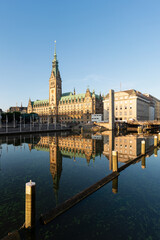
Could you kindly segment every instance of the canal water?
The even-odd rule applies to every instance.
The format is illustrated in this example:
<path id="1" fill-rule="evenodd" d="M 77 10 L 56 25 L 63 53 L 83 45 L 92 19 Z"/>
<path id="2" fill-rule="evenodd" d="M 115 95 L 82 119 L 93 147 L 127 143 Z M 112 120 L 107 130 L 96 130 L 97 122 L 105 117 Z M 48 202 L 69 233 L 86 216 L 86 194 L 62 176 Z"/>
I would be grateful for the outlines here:
<path id="1" fill-rule="evenodd" d="M 141 159 L 121 172 L 118 178 L 103 187 L 57 218 L 47 225 L 42 225 L 39 220 L 40 216 L 81 191 L 90 186 L 111 173 L 112 169 L 111 152 L 115 148 L 118 152 L 119 167 L 125 164 L 128 160 L 135 159 L 140 153 L 140 149 L 141 141 L 145 138 L 147 151 L 153 146 L 153 136 L 134 135 L 116 136 L 111 132 L 106 132 L 103 136 L 83 135 L 71 135 L 67 133 L 56 134 L 52 134 L 0 137 L 0 238 L 21 227 L 25 220 L 25 183 L 31 180 L 36 182 L 36 227 L 34 231 L 23 234 L 22 239 L 111 239 L 159 239 L 160 233 L 160 162 L 159 151 L 155 149 L 145 159 Z"/>

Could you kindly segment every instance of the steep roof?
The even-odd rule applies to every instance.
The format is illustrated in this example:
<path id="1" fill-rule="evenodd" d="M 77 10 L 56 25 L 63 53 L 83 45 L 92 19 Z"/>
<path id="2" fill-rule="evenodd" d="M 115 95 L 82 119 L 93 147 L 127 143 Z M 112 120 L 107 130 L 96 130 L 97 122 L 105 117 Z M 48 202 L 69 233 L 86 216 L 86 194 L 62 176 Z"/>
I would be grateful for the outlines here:
<path id="1" fill-rule="evenodd" d="M 37 100 L 30 103 L 34 104 L 31 106 L 38 104 L 49 104 L 49 100 L 47 99 L 43 100 Z"/>
<path id="2" fill-rule="evenodd" d="M 65 92 L 67 93 L 63 93 L 60 99 L 60 101 L 65 101 L 65 100 L 67 101 L 72 99 L 76 99 L 76 100 L 78 99 L 85 98 L 86 93 L 75 94 L 75 95 L 71 92 Z M 49 104 L 49 100 L 47 99 L 43 100 L 41 100 L 31 101 L 32 107 L 38 104 Z M 100 97 L 100 95 L 95 94 L 95 96 L 98 100 Z M 90 92 L 92 98 L 93 93 Z"/>
<path id="3" fill-rule="evenodd" d="M 71 92 L 67 93 L 63 93 L 60 99 L 60 101 L 62 101 L 74 99 L 77 99 L 80 98 L 78 99 L 85 98 L 86 93 L 75 94 L 75 95 Z M 100 96 L 96 94 L 95 95 L 96 98 L 100 98 Z M 92 98 L 93 93 L 90 92 Z"/>
<path id="4" fill-rule="evenodd" d="M 60 99 L 60 101 L 62 101 L 74 99 L 76 98 L 76 99 L 80 98 L 78 99 L 83 98 L 85 98 L 85 93 L 73 95 L 72 92 L 70 95 L 65 95 L 64 93 Z"/>
<path id="5" fill-rule="evenodd" d="M 73 95 L 72 92 L 65 92 L 67 93 L 63 93 L 62 96 L 65 96 L 63 97 Z"/>

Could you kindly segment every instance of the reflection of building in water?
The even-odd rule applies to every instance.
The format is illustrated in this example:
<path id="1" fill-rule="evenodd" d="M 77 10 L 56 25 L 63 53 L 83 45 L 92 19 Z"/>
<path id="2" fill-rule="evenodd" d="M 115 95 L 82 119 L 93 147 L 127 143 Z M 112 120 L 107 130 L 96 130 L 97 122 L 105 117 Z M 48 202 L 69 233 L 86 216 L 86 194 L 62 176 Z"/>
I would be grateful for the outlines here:
<path id="1" fill-rule="evenodd" d="M 68 156 L 75 159 L 75 157 L 86 158 L 88 164 L 89 164 L 91 159 L 95 160 L 95 156 L 103 151 L 100 148 L 101 145 L 102 147 L 102 144 L 99 146 L 98 142 L 102 142 L 101 141 L 97 141 L 94 139 L 83 138 L 80 134 L 79 136 L 75 136 L 61 137 L 58 138 L 58 145 L 61 151 L 62 155 Z"/>
<path id="2" fill-rule="evenodd" d="M 62 169 L 62 155 L 60 151 L 59 152 L 58 144 L 58 140 L 56 136 L 43 136 L 45 137 L 41 137 L 40 141 L 35 145 L 32 145 L 34 149 L 41 151 L 48 151 L 50 154 L 50 170 L 53 180 L 53 185 L 56 201 L 57 204 L 58 202 L 58 195 L 59 183 L 61 175 Z"/>
<path id="3" fill-rule="evenodd" d="M 62 169 L 62 156 L 66 156 L 74 159 L 77 157 L 86 159 L 88 164 L 89 164 L 91 159 L 95 160 L 95 156 L 102 153 L 103 146 L 102 141 L 99 141 L 91 139 L 83 138 L 83 137 L 79 135 L 80 136 L 67 136 L 69 137 L 55 136 L 53 137 L 49 136 L 41 137 L 40 141 L 35 145 L 32 145 L 32 148 L 42 151 L 48 151 L 50 154 L 50 171 L 52 175 L 56 202 L 58 201 L 58 195 L 59 183 L 61 175 Z"/>
<path id="4" fill-rule="evenodd" d="M 58 148 L 57 141 L 57 137 L 55 137 L 52 142 L 53 143 L 49 144 L 50 156 L 50 171 L 52 175 L 54 188 L 55 195 L 56 199 L 56 203 L 58 203 L 58 195 L 59 183 L 61 175 L 62 169 L 62 157 L 61 153 Z"/>
<path id="5" fill-rule="evenodd" d="M 111 157 L 112 151 L 113 149 L 117 151 L 118 151 L 118 161 L 121 162 L 125 162 L 129 160 L 134 159 L 139 155 L 141 154 L 141 142 L 144 138 L 146 142 L 146 149 L 149 149 L 153 144 L 153 138 L 145 138 L 142 136 L 134 135 L 130 135 L 114 137 L 112 133 L 110 132 L 109 131 L 108 135 L 104 136 L 104 149 L 103 154 L 109 159 L 110 163 L 110 169 L 112 169 L 112 164 Z"/>

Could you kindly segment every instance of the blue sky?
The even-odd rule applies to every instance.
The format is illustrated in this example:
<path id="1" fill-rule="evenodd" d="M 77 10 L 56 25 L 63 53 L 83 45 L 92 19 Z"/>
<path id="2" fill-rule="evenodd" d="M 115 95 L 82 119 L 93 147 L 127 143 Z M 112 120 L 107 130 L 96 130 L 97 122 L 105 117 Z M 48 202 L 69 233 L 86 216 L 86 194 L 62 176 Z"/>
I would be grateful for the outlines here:
<path id="1" fill-rule="evenodd" d="M 131 89 L 133 88 L 144 93 L 148 92 L 160 99 L 159 87 L 160 75 L 160 0 L 57 0 L 29 0 L 25 1 L 19 0 L 0 0 L 0 108 L 5 110 L 10 106 L 20 105 L 22 103 L 25 107 L 28 103 L 29 96 L 32 100 L 41 99 L 47 99 L 49 94 L 49 81 L 54 51 L 54 40 L 57 40 L 57 55 L 59 62 L 59 67 L 63 83 L 63 92 L 70 91 L 75 87 L 77 93 L 84 92 L 88 85 L 91 91 L 95 89 L 96 93 L 106 94 L 111 88 L 116 91 L 120 91 L 120 82 L 122 90 Z"/>

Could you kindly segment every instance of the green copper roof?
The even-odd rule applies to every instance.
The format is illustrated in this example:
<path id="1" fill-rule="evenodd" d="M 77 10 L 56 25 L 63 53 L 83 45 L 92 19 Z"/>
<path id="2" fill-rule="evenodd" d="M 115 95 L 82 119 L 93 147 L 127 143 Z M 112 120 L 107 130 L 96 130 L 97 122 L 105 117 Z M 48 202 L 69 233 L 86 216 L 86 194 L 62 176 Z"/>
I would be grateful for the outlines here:
<path id="1" fill-rule="evenodd" d="M 67 96 L 63 95 L 62 96 L 60 99 L 60 101 L 62 101 L 74 99 L 76 98 L 76 99 L 80 98 L 78 99 L 83 98 L 85 98 L 85 93 L 81 94 L 71 95 L 65 95 Z"/>
<path id="2" fill-rule="evenodd" d="M 49 152 L 49 147 L 35 146 L 33 148 L 38 151 L 44 151 Z"/>
<path id="3" fill-rule="evenodd" d="M 71 92 L 65 92 L 67 93 L 63 93 L 62 96 L 62 97 L 67 96 L 73 95 L 73 93 Z"/>
<path id="4" fill-rule="evenodd" d="M 66 100 L 67 101 L 73 99 L 74 101 L 74 99 L 78 100 L 76 99 L 80 98 L 78 99 L 85 98 L 85 94 L 87 93 L 83 93 L 74 95 L 73 94 L 72 92 L 65 92 L 67 93 L 63 93 L 60 99 L 61 102 L 62 100 L 62 102 Z M 41 100 L 31 101 L 32 107 L 39 104 L 49 104 L 49 100 L 47 99 L 43 100 Z M 95 97 L 99 99 L 100 97 L 99 95 L 95 94 Z M 91 98 L 93 94 L 94 93 L 91 93 Z"/>
<path id="5" fill-rule="evenodd" d="M 69 156 L 71 158 L 77 157 L 84 158 L 85 160 L 86 157 L 84 153 L 76 153 L 64 150 L 61 150 L 61 154 L 65 156 Z"/>
<path id="6" fill-rule="evenodd" d="M 40 104 L 44 104 L 49 103 L 49 100 L 47 99 L 45 100 L 37 100 L 33 102 L 33 105 Z"/>
<path id="7" fill-rule="evenodd" d="M 85 98 L 85 94 L 87 93 L 83 93 L 74 95 L 70 92 L 68 93 L 63 93 L 60 99 L 60 101 L 62 101 L 74 99 L 77 99 L 80 98 L 78 99 Z M 101 97 L 99 95 L 95 94 L 95 97 L 99 99 Z M 91 96 L 92 98 L 92 94 L 91 92 Z"/>

